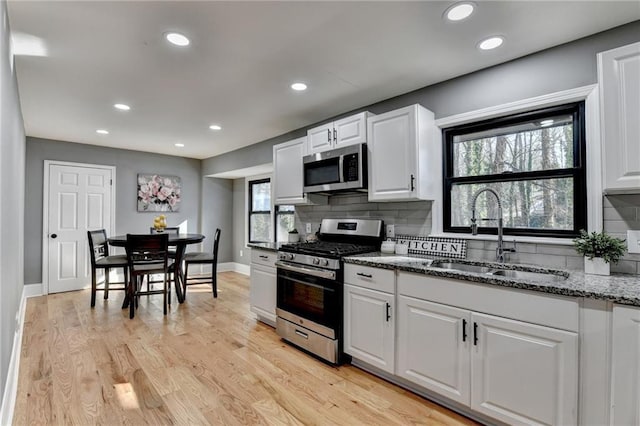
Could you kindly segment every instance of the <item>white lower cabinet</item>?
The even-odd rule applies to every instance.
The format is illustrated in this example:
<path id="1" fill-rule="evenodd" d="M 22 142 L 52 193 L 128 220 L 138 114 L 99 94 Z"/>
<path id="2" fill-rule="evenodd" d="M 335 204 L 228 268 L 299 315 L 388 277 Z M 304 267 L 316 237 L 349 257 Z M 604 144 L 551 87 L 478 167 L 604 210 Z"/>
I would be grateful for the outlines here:
<path id="1" fill-rule="evenodd" d="M 398 296 L 398 347 L 397 374 L 402 377 L 418 385 L 466 405 L 470 405 L 470 357 L 469 336 L 470 312 L 465 310 L 404 296 Z"/>
<path id="2" fill-rule="evenodd" d="M 469 407 L 475 411 L 510 424 L 547 424 L 568 425 L 577 423 L 577 376 L 578 334 L 574 333 L 484 314 L 400 295 L 399 300 L 397 374 L 418 385 Z"/>
<path id="3" fill-rule="evenodd" d="M 513 425 L 577 425 L 578 357 L 578 335 L 575 333 L 477 313 L 471 313 L 473 340 L 471 362 L 471 406 L 473 410 Z"/>
<path id="4" fill-rule="evenodd" d="M 259 320 L 275 327 L 276 319 L 276 311 L 277 283 L 275 263 L 276 257 L 276 253 L 263 250 L 252 249 L 252 262 L 250 268 L 250 310 L 256 314 Z"/>
<path id="5" fill-rule="evenodd" d="M 394 373 L 395 325 L 393 314 L 395 297 L 393 294 L 351 285 L 345 283 L 344 288 L 344 352 L 352 356 L 390 373 Z"/>
<path id="6" fill-rule="evenodd" d="M 640 308 L 615 305 L 613 309 L 612 356 L 612 382 L 611 425 L 640 425 Z"/>

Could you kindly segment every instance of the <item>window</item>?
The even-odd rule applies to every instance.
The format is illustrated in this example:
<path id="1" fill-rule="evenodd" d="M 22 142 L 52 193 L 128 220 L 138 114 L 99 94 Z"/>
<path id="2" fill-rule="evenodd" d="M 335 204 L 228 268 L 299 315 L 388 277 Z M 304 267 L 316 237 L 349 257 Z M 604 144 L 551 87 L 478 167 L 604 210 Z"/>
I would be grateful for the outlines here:
<path id="1" fill-rule="evenodd" d="M 574 237 L 587 226 L 586 193 L 584 102 L 580 102 L 453 127 L 443 131 L 445 157 L 444 172 L 444 232 L 469 233 L 473 196 L 481 188 L 492 188 L 500 195 L 503 211 L 504 233 L 508 235 L 559 237 Z M 486 192 L 477 197 L 476 214 L 477 219 L 489 218 L 496 219 L 497 204 L 494 198 Z M 497 222 L 479 220 L 479 233 L 497 234 Z"/>
<path id="2" fill-rule="evenodd" d="M 267 242 L 271 241 L 271 188 L 270 179 L 267 178 L 258 180 L 250 181 L 248 185 L 249 193 L 249 242 L 253 243 L 260 242 Z"/>
<path id="3" fill-rule="evenodd" d="M 248 234 L 249 242 L 253 243 L 264 242 L 270 242 L 274 234 L 271 229 L 275 229 L 275 241 L 288 241 L 288 232 L 294 229 L 295 215 L 294 217 L 295 210 L 294 206 L 283 205 L 275 206 L 275 215 L 272 216 L 271 185 L 269 177 L 255 180 L 248 180 L 248 227 L 249 231 Z"/>
<path id="4" fill-rule="evenodd" d="M 276 206 L 276 242 L 281 242 L 279 241 L 288 242 L 288 233 L 295 228 L 295 215 L 294 217 L 295 210 L 294 206 L 286 205 Z"/>

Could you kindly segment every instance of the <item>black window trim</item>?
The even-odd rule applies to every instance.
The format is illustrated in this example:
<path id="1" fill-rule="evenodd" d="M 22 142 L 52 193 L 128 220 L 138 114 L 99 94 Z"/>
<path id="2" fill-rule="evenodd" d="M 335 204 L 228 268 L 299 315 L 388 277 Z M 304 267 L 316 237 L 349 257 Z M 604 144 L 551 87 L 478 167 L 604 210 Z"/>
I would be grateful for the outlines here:
<path id="1" fill-rule="evenodd" d="M 252 216 L 256 214 L 261 215 L 271 215 L 271 209 L 267 210 L 253 210 L 253 185 L 268 183 L 272 183 L 270 178 L 261 178 L 263 179 L 249 180 L 248 185 L 249 199 L 247 223 L 248 229 L 248 237 L 249 243 L 257 243 L 270 242 L 266 241 L 252 240 L 251 229 L 251 220 Z"/>
<path id="2" fill-rule="evenodd" d="M 539 237 L 575 238 L 581 229 L 587 229 L 587 195 L 586 182 L 587 176 L 586 147 L 585 101 L 576 102 L 509 115 L 443 129 L 443 198 L 443 232 L 448 233 L 471 233 L 470 226 L 451 226 L 451 190 L 454 183 L 483 183 L 506 182 L 536 179 L 540 180 L 564 177 L 574 177 L 574 230 L 534 229 L 512 228 L 506 227 L 504 229 L 504 235 Z M 574 164 L 571 168 L 475 176 L 453 177 L 453 140 L 454 136 L 475 131 L 487 130 L 499 126 L 514 124 L 527 120 L 541 119 L 553 115 L 559 115 L 564 113 L 571 114 L 573 118 L 573 134 Z M 479 234 L 497 235 L 497 226 L 483 226 L 478 229 Z"/>

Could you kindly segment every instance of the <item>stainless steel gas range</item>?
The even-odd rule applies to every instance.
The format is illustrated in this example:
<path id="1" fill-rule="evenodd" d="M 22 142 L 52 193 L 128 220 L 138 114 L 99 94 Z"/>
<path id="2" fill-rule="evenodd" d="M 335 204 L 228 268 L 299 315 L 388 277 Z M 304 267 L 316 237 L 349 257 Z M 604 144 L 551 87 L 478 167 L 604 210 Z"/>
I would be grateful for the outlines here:
<path id="1" fill-rule="evenodd" d="M 282 245 L 278 253 L 277 270 L 277 310 L 276 331 L 283 339 L 312 353 L 334 364 L 340 363 L 342 356 L 343 288 L 343 257 L 379 250 L 382 239 L 383 224 L 382 220 L 360 219 L 323 219 L 317 241 Z"/>

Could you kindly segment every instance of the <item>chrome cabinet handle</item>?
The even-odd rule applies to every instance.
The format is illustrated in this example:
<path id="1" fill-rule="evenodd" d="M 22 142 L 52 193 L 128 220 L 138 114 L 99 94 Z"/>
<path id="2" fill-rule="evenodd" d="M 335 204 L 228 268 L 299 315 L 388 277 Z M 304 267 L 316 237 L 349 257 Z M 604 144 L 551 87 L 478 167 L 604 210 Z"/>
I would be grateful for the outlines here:
<path id="1" fill-rule="evenodd" d="M 262 259 L 268 259 L 268 256 L 264 255 L 260 255 L 258 256 Z"/>
<path id="2" fill-rule="evenodd" d="M 465 342 L 467 337 L 467 323 L 466 319 L 463 319 L 462 322 L 462 333 L 463 331 L 462 337 L 462 341 Z"/>
<path id="3" fill-rule="evenodd" d="M 410 185 L 411 189 L 409 190 L 414 191 L 415 189 L 415 183 L 414 185 L 415 180 L 415 176 L 412 174 L 411 173 L 411 178 Z"/>
<path id="4" fill-rule="evenodd" d="M 477 346 L 478 342 L 478 326 L 476 322 L 474 322 L 474 346 Z"/>
<path id="5" fill-rule="evenodd" d="M 333 131 L 333 138 L 334 142 L 337 142 L 337 131 L 335 128 Z"/>
<path id="6" fill-rule="evenodd" d="M 390 311 L 391 307 L 392 306 L 388 303 L 386 303 L 386 321 L 389 322 L 391 317 Z"/>
<path id="7" fill-rule="evenodd" d="M 357 273 L 356 275 L 367 278 L 372 278 L 372 275 L 370 274 L 359 273 L 361 272 Z"/>
<path id="8" fill-rule="evenodd" d="M 329 129 L 327 129 L 328 135 L 328 142 L 331 143 L 331 130 Z"/>

